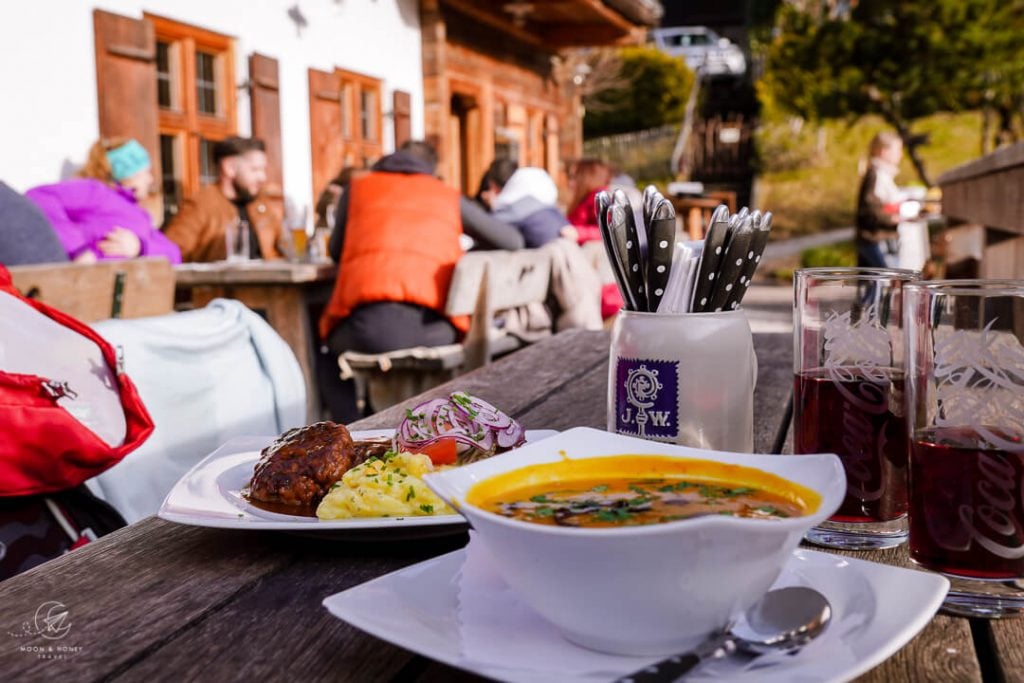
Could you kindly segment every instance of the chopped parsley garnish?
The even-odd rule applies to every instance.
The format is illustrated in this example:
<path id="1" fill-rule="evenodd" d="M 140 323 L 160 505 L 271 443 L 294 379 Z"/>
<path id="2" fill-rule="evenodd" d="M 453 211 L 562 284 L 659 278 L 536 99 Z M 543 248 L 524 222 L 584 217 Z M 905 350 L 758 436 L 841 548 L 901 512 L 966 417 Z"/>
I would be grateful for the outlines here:
<path id="1" fill-rule="evenodd" d="M 608 490 L 609 486 L 605 484 L 601 484 L 592 488 L 591 491 L 599 493 L 602 493 Z"/>
<path id="2" fill-rule="evenodd" d="M 432 514 L 434 510 L 433 506 L 430 504 L 421 504 L 419 507 L 421 511 L 425 512 L 427 514 Z"/>
<path id="3" fill-rule="evenodd" d="M 406 494 L 405 501 L 407 502 L 416 497 L 415 495 L 415 491 L 414 487 L 410 485 Z"/>
<path id="4" fill-rule="evenodd" d="M 754 508 L 755 511 L 784 518 L 789 517 L 789 515 L 774 506 L 770 505 L 762 505 Z"/>
<path id="5" fill-rule="evenodd" d="M 555 510 L 551 507 L 547 506 L 542 506 L 535 510 L 536 515 L 542 517 L 548 517 L 554 515 Z"/>
<path id="6" fill-rule="evenodd" d="M 616 523 L 623 522 L 629 520 L 631 514 L 626 508 L 614 508 L 610 509 L 603 509 L 596 512 L 595 517 L 601 521 Z"/>
<path id="7" fill-rule="evenodd" d="M 757 489 L 749 487 L 739 487 L 731 489 L 727 488 L 722 489 L 725 495 L 732 496 L 746 495 L 748 494 L 755 493 Z"/>
<path id="8" fill-rule="evenodd" d="M 674 484 L 669 484 L 659 487 L 659 491 L 664 493 L 681 491 L 688 488 L 693 488 L 699 485 L 684 481 L 680 481 Z"/>
<path id="9" fill-rule="evenodd" d="M 537 503 L 546 503 L 551 501 L 546 495 L 542 494 L 538 494 L 530 498 L 531 501 Z"/>

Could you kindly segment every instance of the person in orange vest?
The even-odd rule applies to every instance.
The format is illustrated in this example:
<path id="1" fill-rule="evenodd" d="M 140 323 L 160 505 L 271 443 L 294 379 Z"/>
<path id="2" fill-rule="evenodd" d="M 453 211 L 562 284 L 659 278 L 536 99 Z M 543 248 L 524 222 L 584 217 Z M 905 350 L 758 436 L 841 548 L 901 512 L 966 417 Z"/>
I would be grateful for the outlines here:
<path id="1" fill-rule="evenodd" d="M 437 155 L 433 147 L 423 141 L 408 141 L 396 152 L 380 159 L 367 174 L 352 180 L 349 190 L 342 195 L 328 249 L 340 269 L 331 298 L 319 322 L 319 332 L 327 347 L 319 364 L 321 392 L 333 419 L 346 423 L 360 418 L 353 381 L 338 378 L 337 356 L 347 350 L 376 353 L 422 345 L 433 346 L 455 343 L 469 328 L 467 317 L 448 318 L 443 314 L 454 267 L 464 251 L 461 242 L 463 232 L 474 240 L 474 248 L 519 249 L 525 244 L 521 232 L 497 219 L 436 177 Z"/>

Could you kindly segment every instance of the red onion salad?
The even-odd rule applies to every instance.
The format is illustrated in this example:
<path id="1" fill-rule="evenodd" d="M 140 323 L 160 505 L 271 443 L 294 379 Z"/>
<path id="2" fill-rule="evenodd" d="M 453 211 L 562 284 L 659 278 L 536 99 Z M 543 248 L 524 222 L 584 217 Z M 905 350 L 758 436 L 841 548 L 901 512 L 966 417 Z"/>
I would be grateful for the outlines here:
<path id="1" fill-rule="evenodd" d="M 395 432 L 395 449 L 418 451 L 442 440 L 452 440 L 458 444 L 458 459 L 460 463 L 465 463 L 522 445 L 525 441 L 525 431 L 517 421 L 484 400 L 462 392 L 454 392 L 447 398 L 432 399 L 406 411 L 406 417 Z"/>

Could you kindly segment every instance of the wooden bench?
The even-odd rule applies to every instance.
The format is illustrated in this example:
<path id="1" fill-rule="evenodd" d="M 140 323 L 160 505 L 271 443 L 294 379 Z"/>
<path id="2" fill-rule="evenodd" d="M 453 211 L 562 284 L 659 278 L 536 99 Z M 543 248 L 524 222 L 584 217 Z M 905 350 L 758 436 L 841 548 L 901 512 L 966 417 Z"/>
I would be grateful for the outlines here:
<path id="1" fill-rule="evenodd" d="M 470 252 L 461 258 L 454 272 L 446 306 L 446 314 L 450 316 L 470 315 L 470 328 L 463 343 L 432 347 L 416 347 L 375 354 L 369 354 L 351 351 L 341 354 L 338 361 L 342 379 L 354 377 L 375 410 L 381 410 L 451 379 L 459 374 L 477 368 L 534 340 L 551 334 L 551 321 L 543 307 L 549 288 L 551 269 L 551 255 L 541 250 Z M 524 311 L 529 311 L 539 323 L 535 329 L 515 329 L 522 320 Z"/>
<path id="2" fill-rule="evenodd" d="M 25 296 L 38 300 L 86 323 L 113 318 L 132 318 L 166 314 L 173 311 L 175 279 L 171 264 L 164 258 L 144 258 L 83 264 L 69 263 L 14 266 L 9 268 L 14 286 Z"/>

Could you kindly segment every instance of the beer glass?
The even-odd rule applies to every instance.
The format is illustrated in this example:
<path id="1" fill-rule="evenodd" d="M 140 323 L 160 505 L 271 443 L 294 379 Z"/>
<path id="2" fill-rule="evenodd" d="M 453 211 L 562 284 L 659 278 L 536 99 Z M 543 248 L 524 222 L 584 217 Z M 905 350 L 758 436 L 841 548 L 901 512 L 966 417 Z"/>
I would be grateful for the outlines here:
<path id="1" fill-rule="evenodd" d="M 247 261 L 250 259 L 250 231 L 248 222 L 240 219 L 236 219 L 227 223 L 225 227 L 226 255 L 226 260 L 230 262 Z"/>
<path id="2" fill-rule="evenodd" d="M 910 442 L 910 558 L 919 565 L 948 576 L 952 583 L 944 608 L 949 612 L 969 616 L 1005 616 L 1024 612 L 1024 281 L 951 280 L 912 284 L 905 289 L 905 323 L 907 344 L 908 414 Z"/>
<path id="3" fill-rule="evenodd" d="M 899 545 L 907 539 L 907 440 L 904 401 L 903 345 L 901 311 L 903 286 L 917 278 L 916 271 L 866 268 L 810 268 L 796 271 L 794 309 L 794 453 L 802 454 L 835 452 L 843 462 L 848 488 L 843 504 L 833 517 L 807 534 L 807 540 L 822 546 L 844 549 L 877 549 Z"/>

